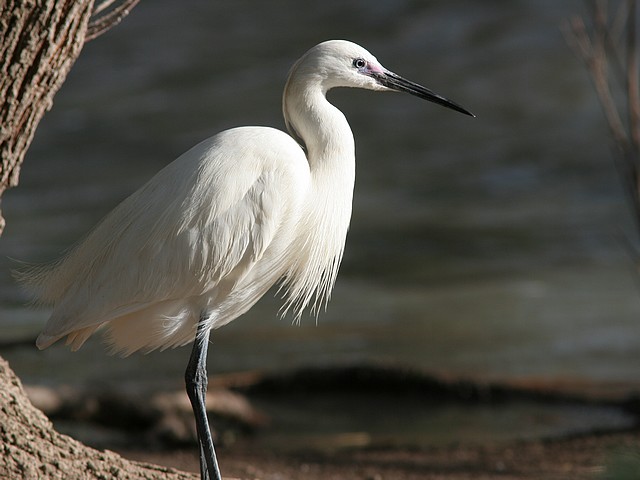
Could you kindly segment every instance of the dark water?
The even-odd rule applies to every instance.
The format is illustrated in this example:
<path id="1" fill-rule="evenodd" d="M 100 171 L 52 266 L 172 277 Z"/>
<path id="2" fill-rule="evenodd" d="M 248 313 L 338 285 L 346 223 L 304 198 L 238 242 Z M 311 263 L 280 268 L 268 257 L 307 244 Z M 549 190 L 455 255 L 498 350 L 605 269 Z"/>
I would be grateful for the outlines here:
<path id="1" fill-rule="evenodd" d="M 289 66 L 309 47 L 328 38 L 348 38 L 368 48 L 390 69 L 426 85 L 471 109 L 479 118 L 472 119 L 407 96 L 357 91 L 332 91 L 331 98 L 348 116 L 356 139 L 358 160 L 354 215 L 343 268 L 329 309 L 318 321 L 307 317 L 299 328 L 277 318 L 278 299 L 267 297 L 247 315 L 214 334 L 209 363 L 213 372 L 367 361 L 388 361 L 465 375 L 570 377 L 638 385 L 640 366 L 640 289 L 624 242 L 634 231 L 609 153 L 607 131 L 586 73 L 564 43 L 559 26 L 572 13 L 581 10 L 581 2 L 525 1 L 370 1 L 276 2 L 155 0 L 141 3 L 117 29 L 87 45 L 40 127 L 24 164 L 20 186 L 4 195 L 3 210 L 9 224 L 0 242 L 0 327 L 3 339 L 37 334 L 48 312 L 26 308 L 27 299 L 10 277 L 11 258 L 33 262 L 50 260 L 80 237 L 109 210 L 172 159 L 203 138 L 229 127 L 248 124 L 281 126 L 280 97 Z M 123 359 L 107 357 L 96 339 L 74 355 L 59 347 L 40 352 L 24 347 L 1 352 L 26 382 L 144 382 L 180 384 L 188 349 Z"/>

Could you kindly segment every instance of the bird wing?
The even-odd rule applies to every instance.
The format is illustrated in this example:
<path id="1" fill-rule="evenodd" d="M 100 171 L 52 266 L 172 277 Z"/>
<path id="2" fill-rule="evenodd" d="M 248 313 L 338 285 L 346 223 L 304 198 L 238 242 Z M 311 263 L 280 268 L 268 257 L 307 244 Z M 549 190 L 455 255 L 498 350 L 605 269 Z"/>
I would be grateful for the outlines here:
<path id="1" fill-rule="evenodd" d="M 274 129 L 246 127 L 227 131 L 201 143 L 164 168 L 144 186 L 121 203 L 81 242 L 53 267 L 28 274 L 26 280 L 39 288 L 42 301 L 54 304 L 54 311 L 43 333 L 46 337 L 59 338 L 72 331 L 96 325 L 164 301 L 194 297 L 213 291 L 223 278 L 233 282 L 264 255 L 281 225 L 301 201 L 308 176 L 308 166 L 301 148 L 287 135 Z"/>

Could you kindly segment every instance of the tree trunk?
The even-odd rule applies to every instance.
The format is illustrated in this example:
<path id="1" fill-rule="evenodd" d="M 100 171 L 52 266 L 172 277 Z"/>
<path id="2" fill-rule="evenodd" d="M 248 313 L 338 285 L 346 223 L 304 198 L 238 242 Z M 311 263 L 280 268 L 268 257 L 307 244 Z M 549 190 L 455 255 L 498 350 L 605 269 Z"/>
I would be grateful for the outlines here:
<path id="1" fill-rule="evenodd" d="M 0 198 L 6 189 L 17 185 L 21 165 L 39 122 L 46 111 L 51 108 L 53 97 L 63 83 L 71 67 L 77 58 L 87 38 L 95 38 L 120 21 L 139 0 L 125 0 L 115 7 L 112 0 L 102 0 L 99 6 L 94 9 L 94 0 L 2 0 L 0 9 Z M 128 461 L 112 452 L 99 452 L 55 431 L 46 416 L 32 405 L 26 396 L 19 381 L 4 359 L 0 358 L 0 479 L 95 479 L 99 478 L 138 479 L 194 479 L 195 476 L 170 469 Z M 0 212 L 0 235 L 5 222 Z M 108 12 L 96 18 L 99 12 Z"/>
<path id="2" fill-rule="evenodd" d="M 0 197 L 8 187 L 17 186 L 21 163 L 34 135 L 37 125 L 46 111 L 51 108 L 53 97 L 64 81 L 68 72 L 80 53 L 85 40 L 85 35 L 93 7 L 93 0 L 4 0 L 0 13 L 0 98 Z M 0 234 L 5 223 L 0 211 Z"/>
<path id="3" fill-rule="evenodd" d="M 0 479 L 105 479 L 110 478 L 125 479 L 194 480 L 196 475 L 180 472 L 173 469 L 129 461 L 110 451 L 101 452 L 90 448 L 71 438 L 56 432 L 44 414 L 30 403 L 19 381 L 5 360 L 0 357 L 0 452 Z"/>

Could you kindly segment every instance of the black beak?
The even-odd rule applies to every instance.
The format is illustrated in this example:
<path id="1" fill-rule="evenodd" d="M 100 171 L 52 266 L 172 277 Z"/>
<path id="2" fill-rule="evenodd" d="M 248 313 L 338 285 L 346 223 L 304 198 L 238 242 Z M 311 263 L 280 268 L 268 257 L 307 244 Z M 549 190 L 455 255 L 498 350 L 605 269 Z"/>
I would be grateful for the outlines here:
<path id="1" fill-rule="evenodd" d="M 427 88 L 403 78 L 389 71 L 379 73 L 374 73 L 370 75 L 381 85 L 394 90 L 408 93 L 418 97 L 457 111 L 470 116 L 475 117 L 475 115 L 461 106 L 439 95 Z"/>

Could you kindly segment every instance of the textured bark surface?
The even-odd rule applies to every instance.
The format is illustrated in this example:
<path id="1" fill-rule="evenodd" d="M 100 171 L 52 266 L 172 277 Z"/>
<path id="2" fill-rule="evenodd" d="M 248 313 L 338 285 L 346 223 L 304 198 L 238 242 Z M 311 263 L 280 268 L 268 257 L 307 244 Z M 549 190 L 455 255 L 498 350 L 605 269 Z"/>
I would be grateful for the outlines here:
<path id="1" fill-rule="evenodd" d="M 53 97 L 63 83 L 71 67 L 80 53 L 89 25 L 92 38 L 102 33 L 120 20 L 129 12 L 116 10 L 114 15 L 104 16 L 94 24 L 89 24 L 94 7 L 94 0 L 5 0 L 0 4 L 0 197 L 7 188 L 17 185 L 22 162 L 41 118 L 52 105 Z M 55 431 L 46 416 L 32 405 L 25 394 L 21 384 L 4 359 L 0 358 L 0 479 L 194 479 L 193 475 L 162 467 L 129 461 L 112 452 L 99 452 Z M 0 234 L 5 223 L 0 213 Z M 129 7 L 137 2 L 131 0 L 123 2 Z"/>
<path id="2" fill-rule="evenodd" d="M 34 135 L 36 127 L 44 114 L 52 105 L 53 97 L 64 81 L 68 72 L 80 53 L 85 40 L 85 35 L 93 6 L 93 0 L 4 0 L 0 5 L 0 96 L 0 197 L 8 187 L 17 186 L 21 163 Z M 0 234 L 5 223 L 0 211 Z"/>
<path id="3" fill-rule="evenodd" d="M 69 437 L 56 432 L 45 415 L 30 403 L 19 380 L 4 359 L 0 359 L 0 479 L 160 479 L 177 480 L 195 479 L 196 475 L 180 472 L 174 469 L 137 462 L 131 462 L 112 452 L 102 452 L 92 449 Z"/>

